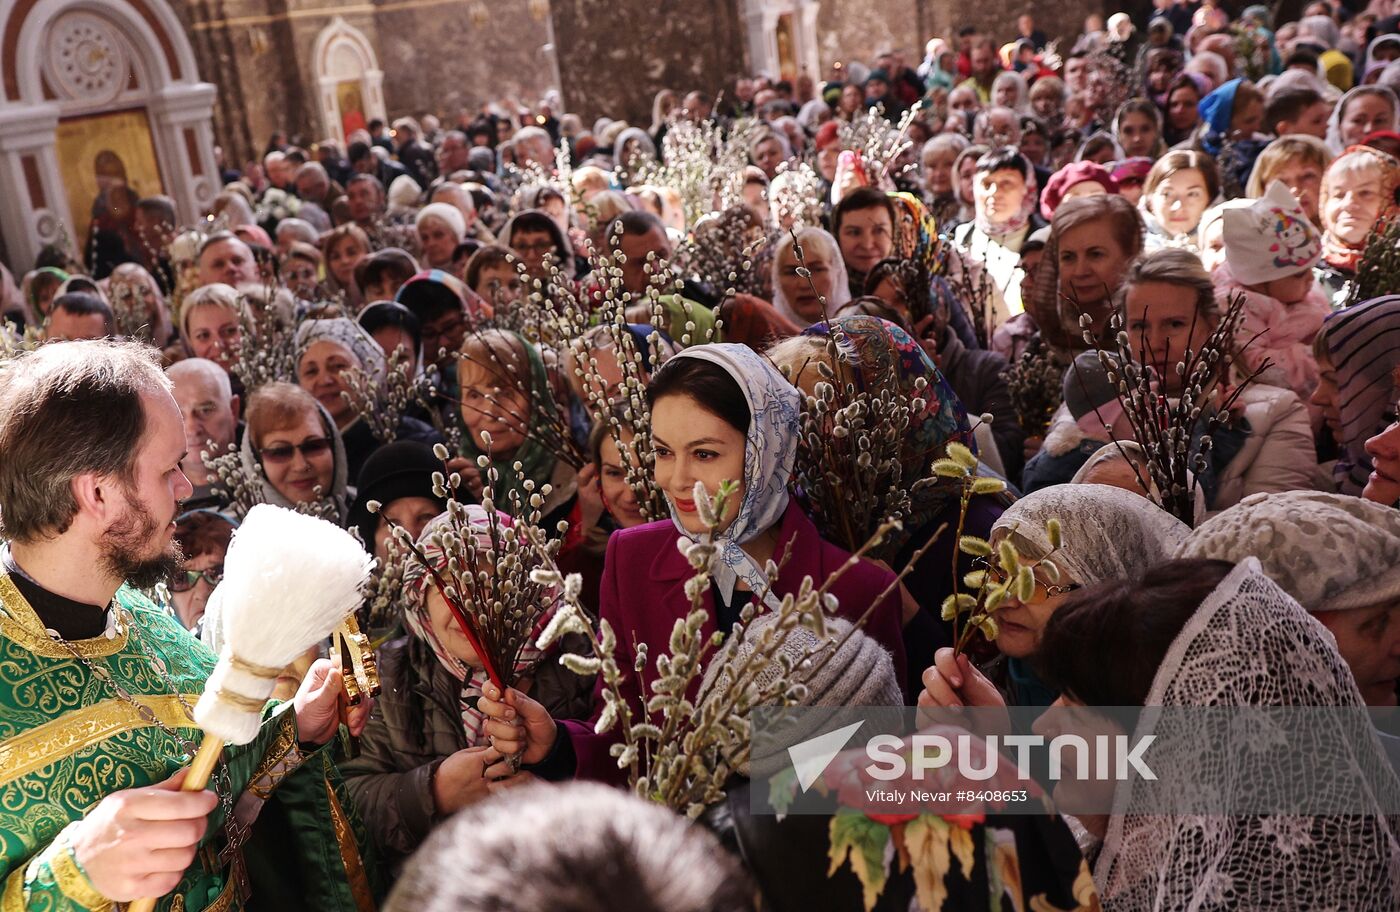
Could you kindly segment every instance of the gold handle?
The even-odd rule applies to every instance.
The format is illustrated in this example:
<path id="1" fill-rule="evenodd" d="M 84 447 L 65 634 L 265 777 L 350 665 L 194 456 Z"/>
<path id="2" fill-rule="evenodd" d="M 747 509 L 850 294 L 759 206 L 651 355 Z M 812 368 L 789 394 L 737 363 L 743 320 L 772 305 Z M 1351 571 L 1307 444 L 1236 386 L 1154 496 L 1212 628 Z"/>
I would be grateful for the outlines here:
<path id="1" fill-rule="evenodd" d="M 221 739 L 206 735 L 197 753 L 181 786 L 181 791 L 188 792 L 202 790 L 207 784 L 223 751 L 225 742 Z M 149 897 L 136 900 L 127 905 L 126 912 L 153 912 L 158 899 Z"/>

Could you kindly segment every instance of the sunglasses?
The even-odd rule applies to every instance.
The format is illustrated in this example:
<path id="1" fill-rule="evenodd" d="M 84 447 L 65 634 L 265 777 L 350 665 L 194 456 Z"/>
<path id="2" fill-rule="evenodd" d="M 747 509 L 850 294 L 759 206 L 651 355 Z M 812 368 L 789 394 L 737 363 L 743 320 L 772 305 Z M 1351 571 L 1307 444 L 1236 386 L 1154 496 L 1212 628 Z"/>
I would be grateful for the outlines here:
<path id="1" fill-rule="evenodd" d="M 263 462 L 267 463 L 280 464 L 288 462 L 292 459 L 295 452 L 300 452 L 303 457 L 307 459 L 326 453 L 332 448 L 332 440 L 326 436 L 308 439 L 299 444 L 280 444 L 264 448 L 259 451 L 259 455 Z"/>
<path id="2" fill-rule="evenodd" d="M 224 565 L 220 564 L 202 571 L 192 570 L 176 570 L 166 579 L 171 592 L 183 593 L 192 590 L 202 577 L 211 588 L 217 587 L 222 579 Z"/>

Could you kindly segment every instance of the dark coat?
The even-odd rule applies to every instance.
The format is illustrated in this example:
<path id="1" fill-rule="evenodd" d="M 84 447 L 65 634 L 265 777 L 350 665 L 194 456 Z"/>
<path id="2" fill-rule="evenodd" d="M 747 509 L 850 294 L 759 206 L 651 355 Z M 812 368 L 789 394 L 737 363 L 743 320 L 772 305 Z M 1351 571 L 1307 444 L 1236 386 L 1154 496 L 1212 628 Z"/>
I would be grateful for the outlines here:
<path id="1" fill-rule="evenodd" d="M 369 456 L 383 444 L 373 433 L 367 422 L 359 418 L 343 431 L 342 435 L 346 456 L 348 477 L 352 484 L 357 484 L 361 470 Z M 434 427 L 419 419 L 403 416 L 394 439 L 423 443 L 429 446 L 446 441 Z"/>
<path id="2" fill-rule="evenodd" d="M 440 663 L 426 642 L 410 634 L 382 646 L 377 652 L 382 691 L 359 742 L 359 755 L 339 765 L 373 841 L 388 861 L 397 868 L 444 818 L 435 809 L 432 787 L 434 772 L 448 756 L 468 747 L 459 706 L 460 682 Z M 546 657 L 537 668 L 528 693 L 559 718 L 579 717 L 590 711 L 592 682 L 560 666 L 554 658 Z M 561 648 L 573 652 L 587 651 L 571 639 Z"/>
<path id="3" fill-rule="evenodd" d="M 940 369 L 972 419 L 989 412 L 994 418 L 991 429 L 1007 478 L 1018 478 L 1024 460 L 1023 449 L 1025 434 L 1020 424 L 1006 381 L 1002 374 L 1009 364 L 1003 356 L 994 352 L 967 348 L 953 332 L 948 331 L 939 352 Z"/>

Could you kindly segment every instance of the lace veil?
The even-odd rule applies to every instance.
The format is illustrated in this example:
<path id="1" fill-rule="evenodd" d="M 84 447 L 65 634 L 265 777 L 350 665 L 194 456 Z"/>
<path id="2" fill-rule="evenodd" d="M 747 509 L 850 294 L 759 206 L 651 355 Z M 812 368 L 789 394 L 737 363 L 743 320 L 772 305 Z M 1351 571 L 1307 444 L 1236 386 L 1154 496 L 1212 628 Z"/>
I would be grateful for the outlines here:
<path id="1" fill-rule="evenodd" d="M 1400 845 L 1395 836 L 1398 821 L 1381 810 L 1399 807 L 1400 785 L 1370 727 L 1359 692 L 1329 633 L 1264 574 L 1257 559 L 1244 559 L 1198 609 L 1174 641 L 1156 675 L 1146 703 L 1150 707 L 1339 707 L 1338 711 L 1315 715 L 1331 721 L 1304 732 L 1262 729 L 1248 739 L 1205 738 L 1174 713 L 1145 718 L 1139 729 L 1150 726 L 1166 752 L 1157 754 L 1153 767 L 1162 778 L 1149 788 L 1139 780 L 1120 787 L 1093 877 L 1107 910 L 1262 909 L 1393 910 L 1400 907 Z M 1290 757 L 1297 756 L 1334 773 L 1313 780 L 1320 801 L 1353 812 L 1331 816 L 1161 814 L 1162 800 L 1227 805 L 1240 797 L 1286 784 Z M 1365 737 L 1357 738 L 1346 716 L 1359 716 Z M 1374 807 L 1374 813 L 1355 813 L 1359 807 Z"/>

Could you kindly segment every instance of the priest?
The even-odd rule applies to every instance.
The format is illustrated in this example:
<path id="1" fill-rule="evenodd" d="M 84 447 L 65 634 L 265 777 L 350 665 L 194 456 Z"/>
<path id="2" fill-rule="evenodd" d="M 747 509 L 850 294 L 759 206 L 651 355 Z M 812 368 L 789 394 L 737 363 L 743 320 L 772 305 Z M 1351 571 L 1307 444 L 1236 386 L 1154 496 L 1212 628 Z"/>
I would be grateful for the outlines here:
<path id="1" fill-rule="evenodd" d="M 368 713 L 367 703 L 347 711 L 340 670 L 324 658 L 312 665 L 291 703 L 268 705 L 259 737 L 247 746 L 228 749 L 207 790 L 184 793 L 177 788 L 202 735 L 191 714 L 216 657 L 141 593 L 179 569 L 174 519 L 193 488 L 179 466 L 186 456 L 182 417 L 151 349 L 128 342 L 57 342 L 0 364 L 0 910 L 104 910 L 144 896 L 161 896 L 157 909 L 184 912 L 293 908 L 359 912 L 373 908 L 375 884 L 360 852 L 356 818 L 331 759 L 342 718 L 356 735 Z"/>

